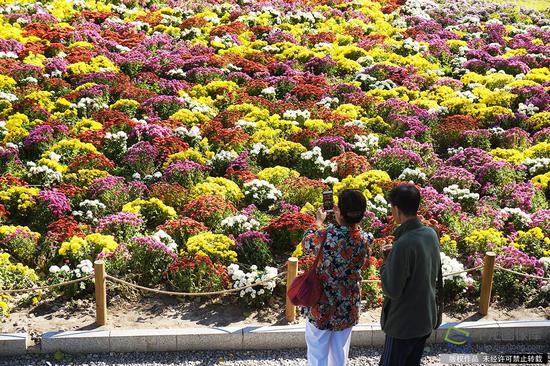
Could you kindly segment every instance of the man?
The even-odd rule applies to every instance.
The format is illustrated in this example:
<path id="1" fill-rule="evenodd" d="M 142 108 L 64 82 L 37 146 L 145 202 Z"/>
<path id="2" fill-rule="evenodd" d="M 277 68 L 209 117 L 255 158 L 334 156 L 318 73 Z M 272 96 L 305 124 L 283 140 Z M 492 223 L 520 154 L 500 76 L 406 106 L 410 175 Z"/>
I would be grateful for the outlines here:
<path id="1" fill-rule="evenodd" d="M 394 221 L 400 225 L 394 233 L 395 239 L 393 246 L 383 249 L 385 259 L 381 269 L 381 279 L 384 296 L 384 303 L 381 318 L 381 326 L 386 335 L 384 350 L 380 362 L 380 366 L 419 366 L 426 340 L 437 325 L 436 290 L 436 283 L 440 265 L 439 239 L 435 231 L 421 223 L 417 216 L 421 198 L 420 193 L 414 185 L 402 184 L 395 187 L 390 193 L 389 199 Z"/>

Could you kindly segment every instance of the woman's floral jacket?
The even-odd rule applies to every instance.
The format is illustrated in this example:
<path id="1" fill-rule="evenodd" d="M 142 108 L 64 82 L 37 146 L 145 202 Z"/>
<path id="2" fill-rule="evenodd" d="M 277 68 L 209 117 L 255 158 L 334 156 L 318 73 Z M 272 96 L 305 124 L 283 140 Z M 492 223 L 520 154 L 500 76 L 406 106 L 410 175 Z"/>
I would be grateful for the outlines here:
<path id="1" fill-rule="evenodd" d="M 323 289 L 320 301 L 317 305 L 302 309 L 304 315 L 319 329 L 337 331 L 351 327 L 357 324 L 359 319 L 361 296 L 360 288 L 361 284 L 361 272 L 368 250 L 368 246 L 372 241 L 372 234 L 362 233 L 358 226 L 342 226 L 335 224 L 329 224 L 326 229 L 309 228 L 305 233 L 302 243 L 304 255 L 316 255 L 321 245 L 323 249 L 323 257 L 318 266 L 318 273 L 320 277 Z"/>

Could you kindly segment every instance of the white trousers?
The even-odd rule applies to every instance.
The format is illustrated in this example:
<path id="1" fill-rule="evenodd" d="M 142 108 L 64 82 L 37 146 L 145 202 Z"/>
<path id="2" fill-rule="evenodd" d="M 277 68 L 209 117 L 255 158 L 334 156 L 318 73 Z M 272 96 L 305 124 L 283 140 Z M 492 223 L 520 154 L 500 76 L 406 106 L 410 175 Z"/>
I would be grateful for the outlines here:
<path id="1" fill-rule="evenodd" d="M 306 320 L 306 330 L 305 335 L 307 347 L 307 357 L 309 366 L 345 366 L 348 359 L 351 337 L 352 327 L 339 331 L 321 330 L 317 328 L 310 322 Z"/>

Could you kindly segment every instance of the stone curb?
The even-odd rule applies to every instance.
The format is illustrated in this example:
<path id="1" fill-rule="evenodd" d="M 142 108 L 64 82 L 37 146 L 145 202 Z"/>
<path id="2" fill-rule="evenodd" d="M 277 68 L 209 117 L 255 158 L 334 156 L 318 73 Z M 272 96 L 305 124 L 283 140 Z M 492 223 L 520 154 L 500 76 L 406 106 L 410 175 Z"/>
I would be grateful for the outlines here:
<path id="1" fill-rule="evenodd" d="M 304 336 L 305 325 L 299 325 L 271 326 L 224 327 L 168 329 L 116 329 L 110 330 L 100 329 L 85 331 L 49 332 L 42 335 L 40 352 L 45 353 L 60 351 L 67 353 L 148 352 L 207 350 L 272 349 L 306 348 Z M 482 343 L 527 342 L 550 344 L 550 321 L 490 321 L 483 320 L 473 322 L 445 323 L 428 338 L 428 344 L 456 342 Z M 379 324 L 360 324 L 355 327 L 352 336 L 352 346 L 382 346 L 385 338 Z M 25 354 L 28 343 L 28 335 L 24 333 L 16 334 L 0 334 L 0 355 Z"/>
<path id="2" fill-rule="evenodd" d="M 27 348 L 29 343 L 29 337 L 27 333 L 0 333 L 0 356 L 17 355 L 26 353 Z"/>

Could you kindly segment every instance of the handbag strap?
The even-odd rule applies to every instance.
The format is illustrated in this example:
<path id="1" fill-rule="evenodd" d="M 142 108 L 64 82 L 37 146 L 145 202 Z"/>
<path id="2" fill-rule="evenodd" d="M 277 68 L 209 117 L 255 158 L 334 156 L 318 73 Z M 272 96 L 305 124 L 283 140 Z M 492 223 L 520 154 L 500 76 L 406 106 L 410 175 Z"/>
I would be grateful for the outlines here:
<path id="1" fill-rule="evenodd" d="M 438 274 L 436 286 L 436 297 L 437 319 L 437 323 L 435 329 L 439 328 L 442 323 L 444 303 L 443 294 L 443 285 L 442 264 L 440 259 L 440 261 L 438 270 Z M 435 231 L 437 235 L 438 241 L 440 240 L 440 234 L 436 229 Z"/>

